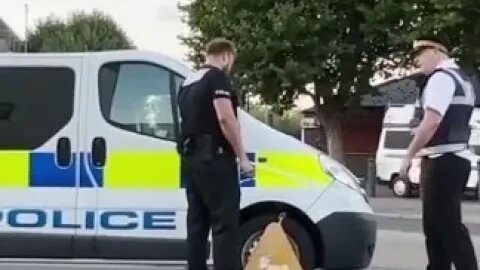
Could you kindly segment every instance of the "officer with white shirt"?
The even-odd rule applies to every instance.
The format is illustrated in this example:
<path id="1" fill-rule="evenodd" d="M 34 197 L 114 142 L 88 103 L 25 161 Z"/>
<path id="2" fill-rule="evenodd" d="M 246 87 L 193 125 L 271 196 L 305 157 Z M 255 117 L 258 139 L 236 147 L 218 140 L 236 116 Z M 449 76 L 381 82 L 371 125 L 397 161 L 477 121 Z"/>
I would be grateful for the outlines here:
<path id="1" fill-rule="evenodd" d="M 412 159 L 416 156 L 422 157 L 421 170 L 421 184 L 423 208 L 423 223 L 428 259 L 427 270 L 434 270 L 451 269 L 452 262 L 457 270 L 478 270 L 475 252 L 467 228 L 463 225 L 461 215 L 461 201 L 464 189 L 469 177 L 471 166 L 469 160 L 463 155 L 468 151 L 468 142 L 470 135 L 469 121 L 474 108 L 475 98 L 474 89 L 468 77 L 450 57 L 446 45 L 437 37 L 425 37 L 414 41 L 414 58 L 421 70 L 427 77 L 426 83 L 421 89 L 419 98 L 420 104 L 420 121 L 401 168 L 401 177 L 406 177 Z"/>

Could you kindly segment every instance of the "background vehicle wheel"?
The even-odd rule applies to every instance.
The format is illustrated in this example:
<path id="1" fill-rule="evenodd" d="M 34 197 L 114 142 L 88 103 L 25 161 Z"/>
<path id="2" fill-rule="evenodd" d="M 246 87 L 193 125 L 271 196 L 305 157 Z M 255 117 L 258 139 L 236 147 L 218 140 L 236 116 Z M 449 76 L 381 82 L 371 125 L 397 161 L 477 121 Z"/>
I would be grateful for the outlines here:
<path id="1" fill-rule="evenodd" d="M 412 187 L 411 183 L 407 180 L 403 178 L 399 177 L 397 177 L 393 179 L 392 188 L 392 190 L 395 196 L 400 197 L 411 197 L 412 195 Z"/>
<path id="2" fill-rule="evenodd" d="M 289 218 L 287 213 L 287 217 L 283 221 L 283 228 L 287 235 L 295 253 L 300 262 L 304 270 L 314 270 L 316 259 L 314 246 L 311 238 L 308 232 L 297 222 L 293 219 Z M 242 267 L 245 267 L 249 256 L 258 242 L 264 230 L 269 223 L 277 219 L 277 215 L 271 215 L 267 216 L 263 216 L 255 217 L 243 223 L 240 228 L 240 246 Z"/>

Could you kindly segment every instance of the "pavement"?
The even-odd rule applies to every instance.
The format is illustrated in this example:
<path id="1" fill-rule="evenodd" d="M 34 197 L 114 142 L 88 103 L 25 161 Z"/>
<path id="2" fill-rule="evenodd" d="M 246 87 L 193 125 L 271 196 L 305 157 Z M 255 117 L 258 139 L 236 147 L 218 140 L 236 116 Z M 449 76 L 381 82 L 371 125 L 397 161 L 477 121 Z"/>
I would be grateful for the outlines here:
<path id="1" fill-rule="evenodd" d="M 377 198 L 370 198 L 370 204 L 374 210 L 381 228 L 387 230 L 397 230 L 407 232 L 422 232 L 422 206 L 419 198 L 402 198 L 381 197 Z M 472 234 L 480 235 L 480 202 L 468 199 L 465 199 L 462 203 L 462 217 L 463 221 Z"/>
<path id="2" fill-rule="evenodd" d="M 425 250 L 424 238 L 422 229 L 421 212 L 421 201 L 417 198 L 394 198 L 389 190 L 382 187 L 377 188 L 377 197 L 369 199 L 371 205 L 377 215 L 378 226 L 377 245 L 370 269 L 368 270 L 423 270 L 427 260 Z M 61 264 L 50 265 L 32 264 L 16 264 L 0 263 L 0 270 L 102 270 L 117 269 L 121 270 L 125 269 L 146 270 L 184 270 L 185 266 L 145 266 L 119 265 L 85 264 L 77 264 L 73 265 Z M 471 234 L 477 254 L 480 259 L 480 202 L 466 199 L 462 204 L 463 219 Z"/>
<path id="3" fill-rule="evenodd" d="M 379 233 L 379 239 L 373 260 L 371 269 L 406 270 L 421 270 L 425 269 L 425 265 L 427 260 L 424 242 L 424 237 L 422 233 L 414 232 L 393 231 L 387 230 L 381 230 Z M 480 235 L 472 235 L 472 239 L 477 253 L 477 259 L 480 252 Z"/>
<path id="4" fill-rule="evenodd" d="M 377 245 L 370 269 L 381 270 L 423 270 L 427 261 L 421 217 L 421 202 L 419 198 L 394 198 L 388 195 L 382 196 L 382 192 L 379 197 L 369 199 L 370 203 L 376 214 L 379 228 Z M 480 202 L 471 200 L 465 199 L 462 205 L 463 220 L 465 224 L 470 231 L 477 255 L 480 260 Z"/>

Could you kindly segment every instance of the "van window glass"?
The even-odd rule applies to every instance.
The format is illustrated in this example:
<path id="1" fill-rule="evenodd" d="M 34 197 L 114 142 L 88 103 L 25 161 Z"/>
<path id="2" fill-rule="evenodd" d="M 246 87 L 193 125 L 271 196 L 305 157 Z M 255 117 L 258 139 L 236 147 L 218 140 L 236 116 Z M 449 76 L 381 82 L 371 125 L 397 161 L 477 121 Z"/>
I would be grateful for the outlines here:
<path id="1" fill-rule="evenodd" d="M 185 78 L 177 76 L 175 76 L 175 89 L 177 96 L 179 91 L 179 90 L 185 79 Z M 178 104 L 175 104 L 176 112 L 177 116 L 177 120 L 179 124 L 181 122 L 179 108 L 178 109 Z"/>
<path id="2" fill-rule="evenodd" d="M 103 116 L 113 125 L 128 131 L 159 138 L 175 140 L 175 131 L 172 107 L 171 87 L 171 72 L 166 69 L 153 65 L 145 63 L 110 63 L 101 68 L 99 76 L 100 103 Z"/>
<path id="3" fill-rule="evenodd" d="M 64 127 L 68 124 L 73 114 L 74 100 L 74 91 L 75 75 L 72 69 L 61 67 L 0 67 L 0 150 L 32 150 L 38 148 L 49 140 Z"/>
<path id="4" fill-rule="evenodd" d="M 175 90 L 178 94 L 178 90 L 179 91 L 181 86 L 185 79 L 185 78 L 177 76 L 175 76 Z"/>
<path id="5" fill-rule="evenodd" d="M 413 138 L 413 136 L 410 131 L 387 131 L 386 134 L 385 140 L 384 147 L 388 149 L 393 149 L 398 150 L 407 149 L 410 143 Z"/>
<path id="6" fill-rule="evenodd" d="M 475 155 L 480 155 L 480 145 L 475 145 L 471 146 L 471 148 Z"/>

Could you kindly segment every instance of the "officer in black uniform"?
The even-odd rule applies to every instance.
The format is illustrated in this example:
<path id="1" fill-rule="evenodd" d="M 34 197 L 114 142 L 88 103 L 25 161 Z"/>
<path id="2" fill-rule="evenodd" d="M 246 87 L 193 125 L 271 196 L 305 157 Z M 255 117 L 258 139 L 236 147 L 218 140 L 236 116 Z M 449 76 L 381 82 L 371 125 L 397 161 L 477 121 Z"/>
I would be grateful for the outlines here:
<path id="1" fill-rule="evenodd" d="M 406 177 L 412 159 L 416 156 L 422 158 L 420 180 L 421 184 L 423 211 L 423 223 L 428 259 L 427 270 L 450 270 L 453 262 L 457 270 L 478 270 L 474 249 L 467 228 L 462 224 L 461 211 L 461 202 L 464 189 L 468 180 L 471 169 L 470 162 L 467 157 L 470 132 L 469 122 L 474 107 L 475 95 L 472 84 L 469 78 L 450 57 L 445 42 L 435 36 L 418 39 L 414 44 L 414 57 L 422 72 L 427 76 L 427 80 L 421 89 L 419 99 L 419 116 L 421 120 L 419 125 L 415 130 L 415 135 L 401 169 L 401 176 Z"/>
<path id="2" fill-rule="evenodd" d="M 187 221 L 188 261 L 190 270 L 207 270 L 206 262 L 208 253 L 207 239 L 210 228 L 212 229 L 214 266 L 216 270 L 233 270 L 240 269 L 239 249 L 237 237 L 239 217 L 240 191 L 237 158 L 241 169 L 246 172 L 251 172 L 252 166 L 248 159 L 242 142 L 237 114 L 238 101 L 236 93 L 232 89 L 228 74 L 231 70 L 235 56 L 235 49 L 233 43 L 227 40 L 215 39 L 208 44 L 206 50 L 206 63 L 190 77 L 185 80 L 179 92 L 178 99 L 181 118 L 181 134 L 178 144 L 178 150 L 181 155 L 181 176 L 186 186 L 186 192 L 188 204 Z"/>

